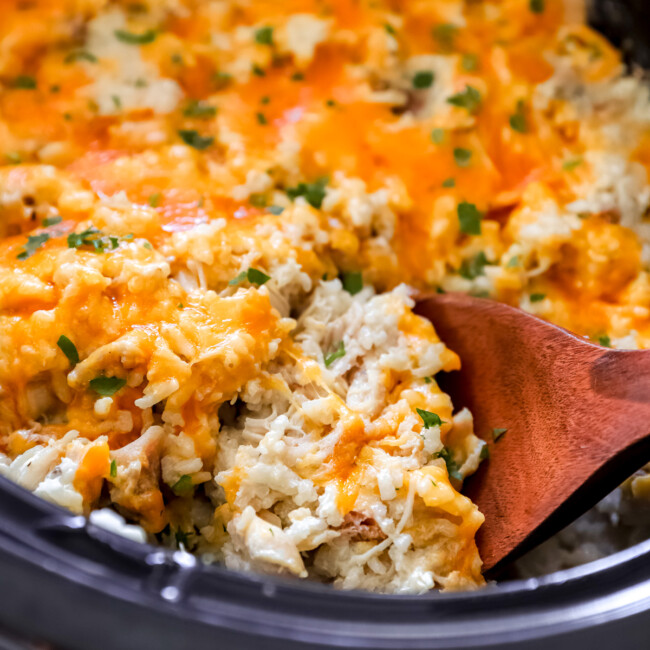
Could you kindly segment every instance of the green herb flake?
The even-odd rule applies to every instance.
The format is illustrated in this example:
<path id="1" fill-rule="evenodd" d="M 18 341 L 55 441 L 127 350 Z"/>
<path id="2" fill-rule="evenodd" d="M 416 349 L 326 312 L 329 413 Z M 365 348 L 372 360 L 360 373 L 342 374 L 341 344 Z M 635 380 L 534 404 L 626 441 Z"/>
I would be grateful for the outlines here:
<path id="1" fill-rule="evenodd" d="M 461 66 L 464 71 L 469 72 L 473 72 L 479 69 L 479 58 L 477 54 L 470 53 L 466 53 L 462 55 L 461 62 Z"/>
<path id="2" fill-rule="evenodd" d="M 241 283 L 246 280 L 250 283 L 259 286 L 261 286 L 272 278 L 256 268 L 250 267 L 249 269 L 240 273 L 228 283 L 231 287 Z"/>
<path id="3" fill-rule="evenodd" d="M 253 64 L 251 71 L 255 76 L 264 77 L 266 76 L 266 73 L 264 69 L 257 64 Z"/>
<path id="4" fill-rule="evenodd" d="M 433 382 L 433 378 L 428 376 L 423 378 L 425 379 L 424 380 L 425 384 L 431 384 Z"/>
<path id="5" fill-rule="evenodd" d="M 487 444 L 484 444 L 481 449 L 479 456 L 480 461 L 481 460 L 486 460 L 490 458 L 490 452 L 489 448 Z"/>
<path id="6" fill-rule="evenodd" d="M 179 53 L 175 53 L 169 58 L 171 58 L 171 62 L 177 65 L 183 65 L 184 61 L 182 55 Z"/>
<path id="7" fill-rule="evenodd" d="M 598 337 L 598 342 L 601 346 L 610 348 L 611 346 L 611 338 L 607 335 L 603 335 Z"/>
<path id="8" fill-rule="evenodd" d="M 434 78 L 434 72 L 427 70 L 422 70 L 415 73 L 412 79 L 412 84 L 414 88 L 419 89 L 424 89 L 429 88 L 433 84 Z"/>
<path id="9" fill-rule="evenodd" d="M 306 78 L 302 72 L 294 72 L 291 77 L 291 81 L 297 82 L 302 81 Z"/>
<path id="10" fill-rule="evenodd" d="M 307 202 L 313 207 L 317 209 L 320 209 L 326 194 L 325 188 L 329 180 L 325 177 L 317 180 L 311 183 L 299 183 L 295 188 L 287 188 L 286 192 L 289 198 L 293 200 L 300 196 L 304 197 Z"/>
<path id="11" fill-rule="evenodd" d="M 453 188 L 456 186 L 456 182 L 454 178 L 450 176 L 450 178 L 445 179 L 442 184 L 443 189 L 444 188 Z"/>
<path id="12" fill-rule="evenodd" d="M 184 308 L 184 304 L 181 302 L 182 303 L 178 303 L 177 308 L 181 310 L 185 309 Z"/>
<path id="13" fill-rule="evenodd" d="M 98 394 L 102 396 L 112 396 L 126 385 L 126 380 L 122 378 L 111 376 L 105 376 L 101 375 L 89 381 L 89 387 Z"/>
<path id="14" fill-rule="evenodd" d="M 22 158 L 20 154 L 16 152 L 6 152 L 5 154 L 5 158 L 9 164 L 19 164 L 22 162 Z"/>
<path id="15" fill-rule="evenodd" d="M 542 14 L 545 10 L 545 0 L 529 0 L 529 8 L 532 13 L 538 14 Z"/>
<path id="16" fill-rule="evenodd" d="M 249 203 L 253 206 L 258 208 L 262 208 L 266 207 L 267 203 L 267 199 L 265 195 L 260 193 L 254 193 L 249 196 Z"/>
<path id="17" fill-rule="evenodd" d="M 17 255 L 17 259 L 24 260 L 30 257 L 42 246 L 50 239 L 50 235 L 47 232 L 32 236 L 28 236 L 27 243 L 23 247 L 23 251 Z"/>
<path id="18" fill-rule="evenodd" d="M 30 90 L 36 89 L 37 85 L 36 79 L 34 77 L 26 75 L 19 75 L 14 79 L 12 84 L 13 88 L 17 89 Z"/>
<path id="19" fill-rule="evenodd" d="M 484 267 L 489 263 L 484 252 L 481 251 L 469 260 L 464 260 L 462 264 L 459 272 L 461 276 L 469 280 L 472 280 L 484 274 Z"/>
<path id="20" fill-rule="evenodd" d="M 210 136 L 202 136 L 195 130 L 179 130 L 178 133 L 180 137 L 184 142 L 186 144 L 200 151 L 204 150 L 211 146 L 214 141 L 214 137 Z"/>
<path id="21" fill-rule="evenodd" d="M 446 51 L 452 50 L 454 46 L 454 42 L 459 28 L 455 25 L 450 23 L 445 23 L 434 26 L 432 30 L 432 35 L 442 49 Z"/>
<path id="22" fill-rule="evenodd" d="M 160 201 L 161 197 L 161 193 L 160 192 L 156 192 L 156 193 L 151 194 L 148 199 L 148 203 L 150 207 L 155 208 L 159 206 Z"/>
<path id="23" fill-rule="evenodd" d="M 255 40 L 257 44 L 270 46 L 273 45 L 273 28 L 269 26 L 265 26 L 260 28 L 255 31 Z"/>
<path id="24" fill-rule="evenodd" d="M 418 408 L 416 408 L 417 413 L 421 418 L 423 422 L 425 430 L 435 426 L 441 426 L 443 422 L 438 414 L 425 410 Z"/>
<path id="25" fill-rule="evenodd" d="M 472 86 L 467 85 L 465 89 L 461 92 L 450 96 L 447 100 L 448 103 L 458 107 L 466 109 L 471 114 L 475 114 L 479 109 L 482 101 L 480 92 Z"/>
<path id="26" fill-rule="evenodd" d="M 452 452 L 446 447 L 436 454 L 436 457 L 443 459 L 446 465 L 449 476 L 457 480 L 463 480 L 462 474 L 460 474 L 458 465 L 453 457 Z"/>
<path id="27" fill-rule="evenodd" d="M 515 268 L 519 266 L 520 261 L 519 256 L 514 255 L 516 256 L 511 257 L 509 261 L 507 262 L 506 267 L 507 268 Z"/>
<path id="28" fill-rule="evenodd" d="M 215 72 L 212 77 L 212 80 L 218 90 L 225 88 L 232 80 L 232 75 L 228 73 L 221 71 Z"/>
<path id="29" fill-rule="evenodd" d="M 142 244 L 145 249 L 152 250 L 153 248 L 152 244 L 150 242 L 146 241 Z"/>
<path id="30" fill-rule="evenodd" d="M 191 475 L 183 474 L 178 480 L 171 488 L 175 495 L 180 496 L 187 496 L 192 492 L 193 488 L 193 483 Z"/>
<path id="31" fill-rule="evenodd" d="M 460 167 L 466 167 L 469 165 L 472 155 L 472 151 L 468 149 L 456 147 L 453 152 L 455 163 Z"/>
<path id="32" fill-rule="evenodd" d="M 199 100 L 191 100 L 187 105 L 183 111 L 183 115 L 188 118 L 207 119 L 215 116 L 217 112 L 217 108 Z"/>
<path id="33" fill-rule="evenodd" d="M 45 227 L 49 227 L 57 224 L 61 222 L 62 221 L 62 217 L 58 215 L 53 216 L 45 218 L 42 221 L 42 226 Z"/>
<path id="34" fill-rule="evenodd" d="M 70 53 L 65 57 L 64 62 L 66 64 L 70 64 L 79 61 L 83 61 L 91 63 L 97 63 L 98 61 L 97 57 L 91 53 L 83 50 L 75 51 Z"/>
<path id="35" fill-rule="evenodd" d="M 444 129 L 440 128 L 434 128 L 431 132 L 431 138 L 432 142 L 436 144 L 440 144 L 444 141 L 445 133 Z"/>
<path id="36" fill-rule="evenodd" d="M 437 483 L 432 479 L 430 479 L 431 483 L 432 483 L 433 487 L 437 487 Z"/>
<path id="37" fill-rule="evenodd" d="M 110 477 L 112 478 L 116 478 L 117 476 L 117 464 L 115 459 L 113 459 L 110 464 Z"/>
<path id="38" fill-rule="evenodd" d="M 341 274 L 341 280 L 344 290 L 346 291 L 351 295 L 357 295 L 363 288 L 363 278 L 361 272 L 346 272 Z"/>
<path id="39" fill-rule="evenodd" d="M 481 235 L 481 221 L 483 217 L 483 213 L 479 211 L 474 204 L 466 202 L 462 202 L 458 205 L 457 212 L 461 233 L 462 232 L 469 235 Z"/>
<path id="40" fill-rule="evenodd" d="M 116 95 L 112 95 L 111 98 L 116 109 L 117 110 L 121 110 L 122 108 L 122 103 L 120 97 Z"/>
<path id="41" fill-rule="evenodd" d="M 493 428 L 492 433 L 492 437 L 495 442 L 499 440 L 508 430 L 507 428 Z"/>
<path id="42" fill-rule="evenodd" d="M 384 23 L 384 25 L 383 26 L 386 32 L 387 33 L 392 36 L 395 37 L 397 36 L 397 32 L 394 26 L 388 23 Z"/>
<path id="43" fill-rule="evenodd" d="M 157 33 L 156 31 L 151 29 L 141 33 L 134 33 L 124 30 L 119 29 L 114 31 L 115 37 L 121 42 L 132 45 L 144 45 L 152 43 L 156 39 Z"/>
<path id="44" fill-rule="evenodd" d="M 272 205 L 267 207 L 267 211 L 272 214 L 277 216 L 281 214 L 284 210 L 284 208 L 280 206 L 274 205 Z"/>
<path id="45" fill-rule="evenodd" d="M 562 166 L 562 169 L 565 171 L 570 172 L 574 170 L 583 163 L 583 158 L 579 157 L 574 159 L 565 161 Z"/>
<path id="46" fill-rule="evenodd" d="M 62 334 L 57 341 L 57 345 L 65 355 L 69 361 L 72 366 L 76 365 L 80 360 L 78 352 L 75 345 L 69 338 Z"/>
<path id="47" fill-rule="evenodd" d="M 268 105 L 272 99 L 267 95 L 260 97 L 260 103 L 263 105 Z"/>
<path id="48" fill-rule="evenodd" d="M 517 108 L 515 113 L 510 116 L 509 121 L 510 127 L 516 132 L 524 134 L 528 132 L 528 127 L 526 115 L 525 110 L 525 104 L 521 99 L 517 104 Z"/>
<path id="49" fill-rule="evenodd" d="M 261 112 L 257 112 L 256 114 L 256 118 L 259 124 L 263 126 L 268 124 L 268 122 L 266 116 Z"/>
<path id="50" fill-rule="evenodd" d="M 328 368 L 338 359 L 344 357 L 346 353 L 345 348 L 344 342 L 340 341 L 334 351 L 328 355 L 324 357 L 324 362 L 326 367 Z"/>
<path id="51" fill-rule="evenodd" d="M 540 293 L 534 293 L 530 295 L 530 299 L 531 303 L 535 303 L 543 301 L 546 297 L 546 294 Z"/>

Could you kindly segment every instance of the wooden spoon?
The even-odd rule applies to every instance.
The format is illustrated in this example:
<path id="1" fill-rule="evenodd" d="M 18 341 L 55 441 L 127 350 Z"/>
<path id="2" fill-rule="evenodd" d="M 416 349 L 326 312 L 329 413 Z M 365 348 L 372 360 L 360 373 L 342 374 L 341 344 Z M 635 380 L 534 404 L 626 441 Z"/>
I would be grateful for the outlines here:
<path id="1" fill-rule="evenodd" d="M 468 479 L 464 491 L 486 516 L 476 539 L 486 572 L 493 575 L 507 563 L 555 533 L 589 509 L 650 459 L 650 351 L 631 351 L 606 349 L 510 306 L 461 294 L 424 295 L 418 302 L 415 311 L 432 321 L 441 339 L 462 358 L 462 371 L 438 375 L 440 386 L 450 394 L 456 407 L 466 406 L 473 412 L 476 434 L 489 442 L 490 459 L 482 463 L 476 475 Z M 494 430 L 507 429 L 495 442 Z"/>

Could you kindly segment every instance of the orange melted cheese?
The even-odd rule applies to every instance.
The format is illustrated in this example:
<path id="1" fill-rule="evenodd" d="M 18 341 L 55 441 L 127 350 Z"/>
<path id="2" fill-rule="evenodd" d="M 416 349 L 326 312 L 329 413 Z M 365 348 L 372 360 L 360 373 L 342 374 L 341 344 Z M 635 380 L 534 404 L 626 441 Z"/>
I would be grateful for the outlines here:
<path id="1" fill-rule="evenodd" d="M 181 1 L 176 12 L 162 3 L 110 3 L 100 0 L 4 0 L 0 28 L 0 271 L 1 399 L 0 448 L 12 456 L 73 429 L 93 443 L 80 461 L 74 483 L 88 508 L 97 501 L 104 480 L 118 484 L 110 469 L 110 454 L 134 442 L 155 419 L 192 439 L 203 482 L 217 460 L 218 406 L 232 400 L 283 350 L 316 385 L 324 381 L 291 340 L 292 314 L 274 283 L 252 282 L 247 269 L 267 272 L 283 263 L 295 264 L 303 276 L 291 300 L 303 299 L 320 280 L 348 271 L 362 271 L 364 282 L 383 292 L 405 282 L 417 288 L 471 291 L 519 305 L 586 336 L 606 341 L 636 333 L 638 346 L 650 342 L 650 283 L 643 266 L 643 244 L 620 200 L 609 206 L 594 189 L 604 184 L 598 156 L 615 155 L 642 184 L 650 161 L 648 124 L 635 117 L 628 128 L 633 143 L 607 135 L 607 124 L 630 116 L 608 94 L 623 74 L 618 52 L 580 21 L 576 3 L 546 0 L 538 12 L 529 0 L 460 1 L 268 0 L 222 3 Z M 303 476 L 338 484 L 338 505 L 345 514 L 354 508 L 377 449 L 390 453 L 404 443 L 398 427 L 417 408 L 433 410 L 441 416 L 443 444 L 451 427 L 452 405 L 436 384 L 394 370 L 383 374 L 389 411 L 370 422 L 340 404 L 341 435 L 320 470 L 304 469 Z M 413 480 L 425 505 L 462 522 L 454 570 L 477 577 L 475 533 L 481 518 L 452 486 L 441 462 Z M 142 499 L 139 515 L 148 530 L 159 531 L 169 519 L 161 514 L 177 476 Z M 400 317 L 399 329 L 410 345 L 440 343 L 431 326 L 410 314 Z M 237 467 L 221 484 L 232 509 L 246 471 Z M 125 384 L 103 401 L 91 383 L 99 377 L 113 377 Z M 70 361 L 59 344 L 61 335 L 73 342 L 81 362 Z M 441 348 L 441 366 L 450 371 L 460 364 L 454 352 Z M 422 540 L 437 534 L 418 518 L 411 530 Z M 462 206 L 469 206 L 478 225 L 462 224 Z M 441 486 L 439 491 L 422 488 L 429 472 Z"/>

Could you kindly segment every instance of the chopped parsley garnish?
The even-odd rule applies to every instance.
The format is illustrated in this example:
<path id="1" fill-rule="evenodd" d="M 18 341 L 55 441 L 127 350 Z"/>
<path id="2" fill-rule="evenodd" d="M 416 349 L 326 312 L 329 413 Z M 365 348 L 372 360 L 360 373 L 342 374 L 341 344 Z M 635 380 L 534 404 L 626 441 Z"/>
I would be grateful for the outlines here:
<path id="1" fill-rule="evenodd" d="M 434 128 L 431 132 L 431 139 L 433 143 L 437 144 L 441 144 L 444 140 L 445 133 L 444 129 L 440 128 Z"/>
<path id="2" fill-rule="evenodd" d="M 186 496 L 192 491 L 193 487 L 193 482 L 191 476 L 184 474 L 176 482 L 172 487 L 174 494 L 178 496 Z"/>
<path id="3" fill-rule="evenodd" d="M 344 290 L 350 294 L 355 295 L 363 289 L 363 278 L 361 272 L 346 272 L 341 274 L 341 280 Z"/>
<path id="4" fill-rule="evenodd" d="M 96 253 L 102 253 L 107 249 L 113 250 L 118 248 L 120 238 L 113 236 L 106 236 L 92 226 L 80 233 L 70 233 L 67 238 L 67 243 L 69 248 L 80 248 L 83 246 L 91 246 Z M 128 237 L 123 238 L 128 240 Z"/>
<path id="5" fill-rule="evenodd" d="M 427 377 L 424 377 L 424 381 L 426 384 L 430 384 L 433 382 L 433 378 L 429 376 L 425 376 Z"/>
<path id="6" fill-rule="evenodd" d="M 546 294 L 540 293 L 534 293 L 530 295 L 530 301 L 533 303 L 541 302 L 542 301 L 546 298 Z"/>
<path id="7" fill-rule="evenodd" d="M 199 100 L 191 100 L 185 108 L 183 112 L 184 117 L 205 119 L 213 117 L 217 114 L 217 108 Z"/>
<path id="8" fill-rule="evenodd" d="M 122 103 L 120 97 L 116 95 L 112 95 L 111 98 L 116 109 L 117 110 L 121 110 L 122 108 Z"/>
<path id="9" fill-rule="evenodd" d="M 256 118 L 259 124 L 264 126 L 268 124 L 268 122 L 266 116 L 261 112 L 257 112 L 256 114 Z"/>
<path id="10" fill-rule="evenodd" d="M 57 345 L 65 355 L 68 359 L 71 365 L 76 365 L 80 360 L 78 352 L 75 345 L 69 338 L 62 334 L 57 341 Z"/>
<path id="11" fill-rule="evenodd" d="M 64 59 L 64 63 L 69 64 L 78 61 L 84 61 L 92 63 L 97 63 L 98 60 L 96 56 L 89 52 L 84 50 L 80 50 L 69 53 Z"/>
<path id="12" fill-rule="evenodd" d="M 526 117 L 524 100 L 520 100 L 517 104 L 516 112 L 510 116 L 509 121 L 511 128 L 515 131 L 519 133 L 526 133 L 528 130 L 527 118 Z"/>
<path id="13" fill-rule="evenodd" d="M 529 7 L 530 11 L 537 14 L 542 14 L 545 10 L 545 0 L 529 0 Z"/>
<path id="14" fill-rule="evenodd" d="M 443 189 L 444 188 L 454 188 L 456 184 L 455 178 L 451 177 L 446 179 L 445 179 L 442 184 Z"/>
<path id="15" fill-rule="evenodd" d="M 489 263 L 484 252 L 482 250 L 469 260 L 464 260 L 462 264 L 459 272 L 461 276 L 469 280 L 472 280 L 479 276 L 484 275 L 484 267 Z"/>
<path id="16" fill-rule="evenodd" d="M 263 45 L 273 45 L 273 28 L 269 26 L 265 26 L 260 28 L 255 31 L 255 40 L 258 44 Z"/>
<path id="17" fill-rule="evenodd" d="M 116 478 L 117 476 L 117 464 L 115 459 L 113 459 L 110 464 L 110 469 L 109 473 L 111 478 Z"/>
<path id="18" fill-rule="evenodd" d="M 261 286 L 272 278 L 256 268 L 250 267 L 249 269 L 240 273 L 228 283 L 230 286 L 234 286 L 247 280 L 249 283 Z"/>
<path id="19" fill-rule="evenodd" d="M 119 29 L 114 31 L 115 37 L 120 41 L 127 44 L 136 45 L 143 45 L 152 43 L 156 38 L 157 34 L 155 30 L 151 29 L 141 33 L 134 33 L 124 30 Z"/>
<path id="20" fill-rule="evenodd" d="M 122 378 L 111 376 L 99 376 L 89 381 L 89 387 L 101 396 L 112 396 L 126 385 L 126 380 Z"/>
<path id="21" fill-rule="evenodd" d="M 458 205 L 457 212 L 461 232 L 470 235 L 481 235 L 481 221 L 483 217 L 483 213 L 479 211 L 474 204 L 466 202 L 462 202 Z"/>
<path id="22" fill-rule="evenodd" d="M 329 368 L 333 362 L 340 358 L 344 357 L 346 353 L 344 343 L 343 341 L 340 341 L 336 347 L 335 351 L 324 357 L 324 362 L 326 367 Z"/>
<path id="23" fill-rule="evenodd" d="M 598 337 L 598 342 L 601 346 L 606 347 L 611 347 L 611 338 L 607 335 L 603 335 Z"/>
<path id="24" fill-rule="evenodd" d="M 13 84 L 13 88 L 17 89 L 21 89 L 30 90 L 36 89 L 37 83 L 34 77 L 25 75 L 20 75 L 14 79 Z"/>
<path id="25" fill-rule="evenodd" d="M 458 465 L 449 449 L 445 447 L 441 451 L 436 454 L 436 457 L 441 458 L 445 461 L 448 473 L 450 477 L 461 481 L 464 477 L 460 474 Z"/>
<path id="26" fill-rule="evenodd" d="M 255 207 L 262 208 L 266 207 L 267 203 L 267 199 L 265 195 L 260 193 L 254 193 L 249 196 L 249 201 L 251 205 Z"/>
<path id="27" fill-rule="evenodd" d="M 476 71 L 479 66 L 479 58 L 477 54 L 469 53 L 464 53 L 461 60 L 461 65 L 464 71 L 471 72 Z"/>
<path id="28" fill-rule="evenodd" d="M 30 257 L 42 246 L 49 240 L 50 236 L 47 232 L 32 236 L 28 236 L 27 243 L 23 247 L 23 251 L 17 255 L 17 259 L 24 260 Z"/>
<path id="29" fill-rule="evenodd" d="M 493 428 L 492 433 L 492 437 L 495 442 L 499 440 L 508 430 L 507 428 Z"/>
<path id="30" fill-rule="evenodd" d="M 150 242 L 146 241 L 142 244 L 143 246 L 143 247 L 149 250 L 152 250 L 153 248 L 152 244 Z"/>
<path id="31" fill-rule="evenodd" d="M 211 146 L 214 141 L 214 137 L 210 136 L 202 136 L 195 130 L 179 130 L 178 133 L 182 140 L 188 145 L 200 151 L 204 150 Z"/>
<path id="32" fill-rule="evenodd" d="M 306 78 L 302 72 L 296 72 L 291 76 L 291 80 L 296 82 L 301 81 L 302 81 Z"/>
<path id="33" fill-rule="evenodd" d="M 277 216 L 278 215 L 282 214 L 284 210 L 284 208 L 280 206 L 274 205 L 272 205 L 267 207 L 267 211 L 272 214 Z"/>
<path id="34" fill-rule="evenodd" d="M 461 108 L 465 108 L 471 115 L 477 112 L 481 105 L 481 95 L 478 90 L 471 86 L 467 85 L 464 91 L 450 96 L 447 100 L 448 103 Z"/>
<path id="35" fill-rule="evenodd" d="M 418 408 L 416 408 L 417 413 L 421 418 L 423 422 L 425 429 L 428 429 L 435 426 L 441 426 L 443 422 L 438 414 L 425 410 Z"/>
<path id="36" fill-rule="evenodd" d="M 325 190 L 328 180 L 326 176 L 311 183 L 299 183 L 295 188 L 286 188 L 286 193 L 291 200 L 294 200 L 298 197 L 302 196 L 313 208 L 320 209 L 327 190 Z"/>
<path id="37" fill-rule="evenodd" d="M 432 30 L 432 35 L 442 49 L 448 51 L 453 49 L 455 37 L 458 31 L 458 27 L 454 24 L 447 23 L 434 26 Z"/>
<path id="38" fill-rule="evenodd" d="M 384 28 L 387 33 L 392 36 L 396 36 L 397 34 L 395 27 L 388 23 L 384 23 Z"/>
<path id="39" fill-rule="evenodd" d="M 575 159 L 566 161 L 564 162 L 562 167 L 564 171 L 572 171 L 582 164 L 583 160 L 581 157 Z"/>
<path id="40" fill-rule="evenodd" d="M 264 69 L 257 64 L 254 64 L 251 69 L 253 74 L 257 76 L 262 77 L 266 76 L 266 73 Z"/>
<path id="41" fill-rule="evenodd" d="M 456 147 L 453 152 L 455 163 L 460 167 L 466 167 L 469 165 L 472 155 L 472 150 Z"/>
<path id="42" fill-rule="evenodd" d="M 490 452 L 489 448 L 487 444 L 484 444 L 481 449 L 479 456 L 480 460 L 486 460 L 490 458 Z"/>
<path id="43" fill-rule="evenodd" d="M 161 198 L 161 194 L 160 192 L 156 192 L 156 193 L 151 194 L 148 199 L 148 203 L 150 207 L 154 208 L 158 207 Z"/>
<path id="44" fill-rule="evenodd" d="M 516 256 L 511 257 L 507 264 L 506 263 L 506 268 L 515 268 L 519 266 L 519 261 L 520 263 L 519 256 L 514 255 Z"/>
<path id="45" fill-rule="evenodd" d="M 422 89 L 429 88 L 433 84 L 434 78 L 434 72 L 426 70 L 422 70 L 415 73 L 412 79 L 412 83 L 414 88 L 418 89 Z"/>
<path id="46" fill-rule="evenodd" d="M 211 77 L 217 89 L 221 89 L 228 85 L 232 80 L 232 75 L 228 73 L 222 71 L 218 71 Z"/>
<path id="47" fill-rule="evenodd" d="M 45 218 L 42 221 L 42 226 L 45 227 L 49 227 L 57 224 L 61 222 L 62 221 L 62 217 L 58 215 L 53 216 Z"/>
<path id="48" fill-rule="evenodd" d="M 260 97 L 260 103 L 263 105 L 268 105 L 272 99 L 267 95 Z"/>
<path id="49" fill-rule="evenodd" d="M 22 158 L 20 154 L 16 152 L 7 152 L 6 154 L 5 152 L 5 157 L 8 163 L 13 164 L 19 164 L 22 162 Z"/>

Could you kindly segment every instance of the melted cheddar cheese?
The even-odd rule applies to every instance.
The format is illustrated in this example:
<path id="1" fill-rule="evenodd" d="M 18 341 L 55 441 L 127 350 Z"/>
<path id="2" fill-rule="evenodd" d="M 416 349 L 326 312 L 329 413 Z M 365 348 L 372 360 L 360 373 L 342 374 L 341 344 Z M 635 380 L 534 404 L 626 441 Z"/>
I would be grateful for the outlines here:
<path id="1" fill-rule="evenodd" d="M 308 576 L 344 587 L 403 592 L 474 587 L 483 584 L 474 537 L 483 517 L 459 489 L 485 455 L 467 412 L 457 413 L 433 377 L 438 371 L 458 369 L 460 360 L 412 310 L 412 290 L 462 291 L 506 301 L 607 345 L 645 347 L 650 340 L 650 235 L 645 218 L 650 202 L 650 104 L 646 87 L 624 71 L 618 52 L 584 24 L 579 4 L 554 0 L 246 0 L 210 1 L 4 0 L 0 35 L 0 471 L 42 496 L 81 513 L 110 506 L 163 543 L 209 553 L 233 567 Z"/>

